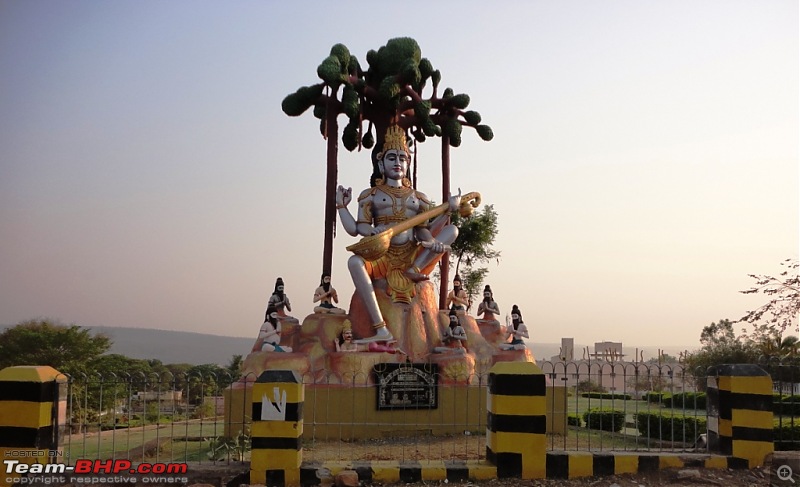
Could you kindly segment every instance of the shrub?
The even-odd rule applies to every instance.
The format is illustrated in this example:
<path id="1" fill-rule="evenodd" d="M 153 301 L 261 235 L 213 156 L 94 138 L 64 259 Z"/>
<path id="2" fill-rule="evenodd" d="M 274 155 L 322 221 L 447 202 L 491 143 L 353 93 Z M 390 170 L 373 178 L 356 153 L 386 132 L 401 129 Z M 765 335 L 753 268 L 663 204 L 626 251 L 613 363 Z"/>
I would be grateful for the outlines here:
<path id="1" fill-rule="evenodd" d="M 706 417 L 701 417 L 689 416 L 674 412 L 644 412 L 635 414 L 636 423 L 639 433 L 647 437 L 670 441 L 678 441 L 686 443 L 693 443 L 700 434 L 706 433 Z"/>
<path id="2" fill-rule="evenodd" d="M 800 450 L 800 421 L 795 421 L 793 425 L 791 421 L 783 420 L 784 421 L 774 420 L 773 437 L 775 450 L 781 451 L 796 450 Z"/>
<path id="3" fill-rule="evenodd" d="M 576 414 L 569 414 L 567 418 L 567 425 L 570 426 L 574 426 L 581 427 L 582 425 L 582 420 L 580 415 Z"/>
<path id="4" fill-rule="evenodd" d="M 706 394 L 702 392 L 683 392 L 666 397 L 662 399 L 662 402 L 666 407 L 692 409 L 706 409 Z"/>
<path id="5" fill-rule="evenodd" d="M 785 416 L 800 416 L 800 395 L 783 396 L 777 395 L 773 395 L 773 413 Z"/>
<path id="6" fill-rule="evenodd" d="M 603 392 L 585 392 L 580 394 L 581 396 L 587 398 L 605 399 L 612 400 L 610 399 L 621 400 L 629 400 L 633 397 L 629 394 L 623 394 Z"/>
<path id="7" fill-rule="evenodd" d="M 644 395 L 643 399 L 648 402 L 653 403 L 661 403 L 665 397 L 669 397 L 669 393 L 659 392 L 649 392 Z"/>
<path id="8" fill-rule="evenodd" d="M 593 408 L 584 412 L 583 419 L 588 429 L 597 429 L 607 431 L 617 432 L 621 431 L 625 424 L 625 413 L 622 411 L 609 409 Z"/>

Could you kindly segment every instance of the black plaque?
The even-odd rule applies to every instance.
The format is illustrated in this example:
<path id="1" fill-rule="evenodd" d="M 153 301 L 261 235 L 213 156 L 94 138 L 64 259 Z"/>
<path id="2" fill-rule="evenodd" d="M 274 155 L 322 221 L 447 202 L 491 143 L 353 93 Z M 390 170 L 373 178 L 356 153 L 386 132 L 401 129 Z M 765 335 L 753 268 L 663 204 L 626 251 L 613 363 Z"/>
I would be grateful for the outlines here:
<path id="1" fill-rule="evenodd" d="M 377 395 L 377 410 L 398 409 L 436 409 L 438 405 L 438 364 L 387 363 L 374 365 L 374 370 Z"/>

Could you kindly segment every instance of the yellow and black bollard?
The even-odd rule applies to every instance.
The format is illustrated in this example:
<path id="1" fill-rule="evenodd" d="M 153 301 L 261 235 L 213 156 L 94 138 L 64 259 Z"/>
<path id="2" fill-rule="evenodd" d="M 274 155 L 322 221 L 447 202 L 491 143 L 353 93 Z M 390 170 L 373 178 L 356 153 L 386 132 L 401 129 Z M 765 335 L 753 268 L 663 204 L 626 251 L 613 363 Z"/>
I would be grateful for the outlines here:
<path id="1" fill-rule="evenodd" d="M 252 410 L 250 483 L 278 487 L 300 485 L 300 467 L 302 460 L 302 449 L 304 386 L 298 374 L 294 371 L 280 370 L 267 370 L 262 373 L 252 386 Z"/>
<path id="2" fill-rule="evenodd" d="M 5 469 L 0 476 L 0 486 L 9 485 L 12 479 L 20 476 L 15 473 L 7 473 L 8 462 L 17 462 L 21 464 L 46 464 L 59 461 L 59 442 L 64 433 L 66 413 L 66 389 L 67 377 L 48 366 L 15 366 L 0 370 L 0 459 L 6 461 L 0 465 Z"/>
<path id="3" fill-rule="evenodd" d="M 708 434 L 709 450 L 728 456 L 728 468 L 752 468 L 763 465 L 766 457 L 774 451 L 773 437 L 772 380 L 768 373 L 754 364 L 717 365 L 709 370 L 707 393 Z"/>
<path id="4" fill-rule="evenodd" d="M 544 374 L 536 364 L 529 362 L 499 362 L 491 368 L 489 374 L 487 402 L 487 459 L 497 467 L 497 474 L 499 478 L 512 477 L 527 479 L 545 478 L 546 472 L 546 382 Z"/>

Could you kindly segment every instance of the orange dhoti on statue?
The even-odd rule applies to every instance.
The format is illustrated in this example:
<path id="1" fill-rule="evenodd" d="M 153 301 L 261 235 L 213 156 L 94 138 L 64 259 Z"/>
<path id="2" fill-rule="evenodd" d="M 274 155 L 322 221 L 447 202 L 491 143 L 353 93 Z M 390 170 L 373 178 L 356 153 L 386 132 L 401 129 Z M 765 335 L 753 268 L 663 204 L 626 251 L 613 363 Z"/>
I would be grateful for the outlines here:
<path id="1" fill-rule="evenodd" d="M 411 299 L 416 295 L 415 282 L 407 277 L 406 271 L 410 269 L 422 247 L 413 241 L 399 246 L 390 246 L 387 252 L 377 260 L 371 261 L 365 261 L 365 267 L 372 280 L 385 278 L 388 284 L 386 293 L 391 297 L 393 302 L 407 304 L 411 303 Z"/>

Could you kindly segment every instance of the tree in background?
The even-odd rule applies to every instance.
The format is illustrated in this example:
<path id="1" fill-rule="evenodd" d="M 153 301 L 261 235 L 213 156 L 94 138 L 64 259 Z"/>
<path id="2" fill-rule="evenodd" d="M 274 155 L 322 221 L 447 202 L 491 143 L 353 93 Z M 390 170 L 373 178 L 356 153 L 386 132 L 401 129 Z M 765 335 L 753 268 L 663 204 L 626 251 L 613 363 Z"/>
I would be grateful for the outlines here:
<path id="1" fill-rule="evenodd" d="M 49 365 L 62 373 L 71 374 L 91 371 L 90 364 L 108 351 L 112 343 L 110 338 L 102 334 L 93 334 L 87 329 L 83 329 L 77 325 L 66 325 L 47 319 L 39 319 L 22 322 L 0 333 L 0 369 L 10 366 L 25 365 Z"/>
<path id="2" fill-rule="evenodd" d="M 732 321 L 724 319 L 704 327 L 700 336 L 701 349 L 697 351 L 688 353 L 685 358 L 686 370 L 694 375 L 699 389 L 705 390 L 705 378 L 706 372 L 709 367 L 721 364 L 756 363 L 759 357 L 759 351 L 751 342 L 735 335 Z"/>
<path id="3" fill-rule="evenodd" d="M 753 330 L 746 338 L 767 357 L 783 358 L 797 356 L 798 352 L 798 338 L 792 335 L 784 336 L 787 330 L 797 330 L 798 320 L 800 313 L 800 277 L 798 273 L 798 260 L 787 259 L 780 264 L 785 269 L 776 277 L 765 275 L 752 274 L 748 275 L 756 281 L 754 286 L 740 293 L 747 294 L 762 294 L 770 298 L 768 302 L 756 309 L 748 312 L 738 321 L 753 325 Z"/>
<path id="4" fill-rule="evenodd" d="M 288 116 L 299 116 L 313 106 L 314 116 L 320 120 L 320 132 L 327 140 L 327 162 L 323 259 L 323 272 L 330 275 L 332 264 L 332 243 L 336 221 L 335 198 L 338 168 L 338 115 L 345 114 L 349 121 L 342 131 L 342 141 L 348 152 L 362 147 L 372 149 L 373 179 L 377 165 L 376 155 L 381 150 L 386 129 L 392 124 L 399 125 L 419 143 L 433 136 L 442 137 L 443 202 L 449 199 L 449 146 L 460 146 L 463 126 L 473 127 L 482 139 L 488 141 L 494 137 L 491 128 L 482 124 L 479 112 L 465 110 L 471 101 L 467 94 L 455 94 L 449 87 L 439 94 L 438 90 L 441 74 L 428 59 L 422 57 L 420 47 L 414 39 L 405 37 L 390 39 L 385 46 L 368 52 L 366 58 L 369 67 L 365 72 L 358 61 L 343 44 L 335 44 L 317 69 L 317 75 L 322 81 L 314 85 L 301 87 L 282 101 L 282 109 Z M 446 295 L 447 265 L 442 267 L 442 289 Z M 423 91 L 430 80 L 432 89 L 429 98 L 423 98 Z M 412 182 L 416 188 L 416 165 Z"/>
<path id="5" fill-rule="evenodd" d="M 455 242 L 451 245 L 450 264 L 455 266 L 455 273 L 461 277 L 463 286 L 469 298 L 469 310 L 474 299 L 482 293 L 481 286 L 489 269 L 480 265 L 493 260 L 499 262 L 501 253 L 491 248 L 498 232 L 498 225 L 497 214 L 492 205 L 485 205 L 481 211 L 465 218 L 457 214 L 453 215 L 452 222 L 460 231 Z"/>

